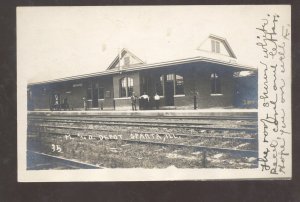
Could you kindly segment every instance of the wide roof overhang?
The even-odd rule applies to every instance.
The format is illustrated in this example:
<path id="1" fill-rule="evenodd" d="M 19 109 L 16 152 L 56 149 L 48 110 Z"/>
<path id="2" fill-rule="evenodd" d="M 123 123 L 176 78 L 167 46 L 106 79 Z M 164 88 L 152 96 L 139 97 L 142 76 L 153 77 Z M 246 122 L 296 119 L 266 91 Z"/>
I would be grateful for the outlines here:
<path id="1" fill-rule="evenodd" d="M 122 73 L 129 72 L 144 70 L 159 68 L 163 68 L 181 65 L 193 63 L 199 63 L 204 62 L 214 64 L 219 64 L 219 65 L 224 67 L 225 68 L 229 68 L 235 71 L 257 71 L 257 69 L 253 68 L 254 67 L 239 64 L 233 61 L 230 62 L 213 59 L 204 57 L 194 57 L 192 58 L 183 59 L 159 63 L 137 65 L 130 68 L 119 70 L 121 69 L 117 69 L 105 70 L 105 71 L 88 74 L 81 75 L 68 77 L 57 79 L 45 81 L 30 83 L 27 85 L 29 86 L 44 84 L 56 83 L 60 82 L 76 80 L 89 78 L 103 76 L 118 74 Z"/>

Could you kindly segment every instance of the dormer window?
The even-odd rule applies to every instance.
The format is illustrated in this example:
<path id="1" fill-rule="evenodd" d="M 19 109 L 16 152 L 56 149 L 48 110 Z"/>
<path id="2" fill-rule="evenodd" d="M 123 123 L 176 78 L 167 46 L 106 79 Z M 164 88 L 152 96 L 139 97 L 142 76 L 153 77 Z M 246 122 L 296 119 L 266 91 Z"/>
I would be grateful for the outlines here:
<path id="1" fill-rule="evenodd" d="M 124 57 L 124 64 L 125 66 L 129 66 L 130 64 L 130 57 Z"/>
<path id="2" fill-rule="evenodd" d="M 220 53 L 220 42 L 212 39 L 211 42 L 212 52 L 216 53 Z"/>

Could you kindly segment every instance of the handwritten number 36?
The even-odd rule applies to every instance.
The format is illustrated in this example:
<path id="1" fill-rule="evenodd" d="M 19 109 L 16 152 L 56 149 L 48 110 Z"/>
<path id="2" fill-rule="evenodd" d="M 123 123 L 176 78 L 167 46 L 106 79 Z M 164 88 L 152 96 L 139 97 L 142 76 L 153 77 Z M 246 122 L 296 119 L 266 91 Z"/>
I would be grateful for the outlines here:
<path id="1" fill-rule="evenodd" d="M 53 144 L 51 145 L 52 151 L 52 152 L 56 152 L 61 153 L 62 151 L 62 149 L 60 145 Z"/>

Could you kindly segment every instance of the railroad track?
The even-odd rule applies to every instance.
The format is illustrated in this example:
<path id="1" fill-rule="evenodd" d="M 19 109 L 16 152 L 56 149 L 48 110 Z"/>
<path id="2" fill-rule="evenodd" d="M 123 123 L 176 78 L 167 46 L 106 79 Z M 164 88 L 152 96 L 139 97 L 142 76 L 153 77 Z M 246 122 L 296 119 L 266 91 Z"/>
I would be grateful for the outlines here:
<path id="1" fill-rule="evenodd" d="M 180 128 L 193 129 L 204 130 L 227 131 L 243 131 L 253 133 L 257 132 L 257 125 L 242 125 L 243 127 L 238 128 L 220 127 L 216 127 L 211 124 L 205 123 L 183 122 L 156 122 L 138 121 L 134 121 L 122 120 L 124 121 L 117 120 L 119 121 L 111 120 L 86 119 L 74 118 L 54 118 L 50 117 L 52 118 L 29 118 L 29 121 L 33 122 L 37 122 L 41 123 L 45 122 L 60 123 L 67 123 L 90 124 L 98 124 L 112 126 L 131 126 L 148 127 L 171 128 Z"/>
<path id="2" fill-rule="evenodd" d="M 105 118 L 109 118 L 113 119 L 118 118 L 124 119 L 123 118 L 134 118 L 141 119 L 139 118 L 148 119 L 178 119 L 191 120 L 189 119 L 198 120 L 242 120 L 257 121 L 257 115 L 245 116 L 203 116 L 195 115 L 183 116 L 163 115 L 164 116 L 149 115 L 107 115 L 89 114 L 76 114 L 76 117 L 82 117 Z M 43 115 L 30 114 L 29 116 L 42 117 L 54 117 L 58 115 L 47 113 L 49 114 Z M 67 114 L 63 114 L 64 117 L 74 117 L 74 114 L 69 114 L 65 113 Z"/>
<path id="3" fill-rule="evenodd" d="M 128 139 L 117 139 L 111 138 L 113 139 L 107 139 L 110 141 L 114 141 L 118 140 L 137 144 L 151 144 L 165 146 L 170 146 L 182 148 L 183 147 L 192 149 L 200 151 L 209 151 L 224 152 L 237 155 L 237 154 L 242 156 L 244 157 L 257 156 L 258 154 L 259 153 L 255 150 L 247 150 L 232 148 L 222 148 L 214 146 L 215 147 L 209 146 L 201 146 L 184 144 L 184 142 L 180 144 L 163 142 L 151 141 L 136 140 Z M 213 138 L 218 139 L 235 141 L 248 142 L 257 142 L 257 138 L 248 138 L 230 137 L 210 136 L 206 136 L 182 134 L 175 134 L 175 136 L 183 137 L 188 138 L 186 137 L 193 138 L 207 138 L 211 139 Z M 31 130 L 30 132 L 42 133 L 51 134 L 49 135 L 67 136 L 75 138 L 79 137 L 85 139 L 98 139 L 100 140 L 99 136 L 95 135 L 93 135 L 83 134 L 79 136 L 76 134 L 71 134 L 68 132 L 63 133 L 61 132 L 45 131 L 44 127 L 43 130 Z M 77 130 L 80 128 L 62 128 L 62 127 L 59 129 L 73 129 Z M 119 133 L 119 132 L 123 133 L 125 131 L 111 131 L 110 129 L 110 132 Z M 157 133 L 166 135 L 168 133 Z M 49 127 L 52 128 L 58 128 L 56 127 Z"/>
<path id="4" fill-rule="evenodd" d="M 63 116 L 53 115 L 48 116 L 34 115 L 28 115 L 28 135 L 31 139 L 39 141 L 39 138 L 50 138 L 51 136 L 60 138 L 60 142 L 67 137 L 71 137 L 76 140 L 77 138 L 89 140 L 91 138 L 97 141 L 102 139 L 98 136 L 106 134 L 113 137 L 120 134 L 123 135 L 121 139 L 107 138 L 108 145 L 120 144 L 122 142 L 126 144 L 135 145 L 134 148 L 142 148 L 137 145 L 144 145 L 148 148 L 154 148 L 158 146 L 169 148 L 168 150 L 176 150 L 178 147 L 184 151 L 196 151 L 202 153 L 205 162 L 208 155 L 213 155 L 217 153 L 228 154 L 229 156 L 241 158 L 248 158 L 252 157 L 257 158 L 258 154 L 257 147 L 257 118 L 253 117 L 173 117 L 161 117 L 117 116 L 103 117 L 98 115 L 90 116 L 83 115 L 74 117 L 74 115 Z M 163 141 L 155 139 L 134 139 L 129 135 L 136 134 L 149 134 L 154 133 L 161 136 L 174 136 L 179 139 L 168 139 L 168 141 Z M 80 140 L 75 144 L 82 144 Z M 204 168 L 207 163 L 203 163 Z M 87 141 L 85 144 L 90 145 Z"/>
<path id="5" fill-rule="evenodd" d="M 141 119 L 141 118 L 146 120 L 157 119 L 166 120 L 164 119 L 172 120 L 170 119 L 179 120 L 227 120 L 231 120 L 235 121 L 238 120 L 253 121 L 257 121 L 257 115 L 253 116 L 194 116 L 196 115 L 188 116 L 180 116 L 166 115 L 162 116 L 132 115 L 104 115 L 86 114 L 75 114 L 77 115 L 71 114 L 65 114 L 61 115 L 51 114 L 39 115 L 33 114 L 29 114 L 29 117 L 44 118 L 75 118 L 75 115 L 77 118 L 81 118 L 88 119 L 86 118 L 93 119 L 103 119 L 103 118 L 112 120 L 113 119 Z"/>
<path id="6" fill-rule="evenodd" d="M 124 123 L 158 123 L 173 124 L 180 123 L 177 121 L 165 121 L 163 118 L 163 121 L 157 121 L 161 118 L 156 118 L 157 120 L 155 121 L 151 121 L 147 120 L 144 121 L 139 118 L 139 120 L 137 121 L 132 119 L 136 119 L 134 118 L 130 118 L 126 117 L 127 119 L 108 119 L 103 117 L 95 118 L 87 118 L 85 117 L 84 119 L 80 117 L 34 117 L 30 117 L 29 120 L 34 121 L 45 121 L 50 122 L 63 121 L 76 123 L 76 122 L 95 123 L 109 123 L 113 122 Z M 183 121 L 185 122 L 180 122 L 181 124 L 186 125 L 214 125 L 211 123 L 207 123 L 191 122 Z M 250 127 L 255 127 L 258 125 L 254 124 L 246 124 L 248 125 L 243 125 L 241 126 Z M 172 119 L 174 118 L 169 118 L 169 120 Z M 150 118 L 150 120 L 152 119 L 154 118 Z"/>
<path id="7" fill-rule="evenodd" d="M 141 124 L 146 123 L 146 124 L 150 123 L 151 124 L 156 123 L 160 123 L 158 122 L 150 121 L 152 122 L 146 121 L 140 121 L 122 120 L 110 120 L 92 119 L 88 119 L 64 118 L 46 119 L 34 118 L 32 119 L 31 117 L 30 121 L 49 122 L 58 122 L 62 121 L 70 123 L 79 123 L 81 122 L 90 124 L 101 123 L 105 123 L 103 124 L 110 123 L 124 123 L 137 124 Z M 185 122 L 184 125 L 210 125 L 212 124 L 204 123 L 197 123 Z M 164 122 L 164 124 L 175 124 L 177 123 L 171 122 Z"/>
<path id="8" fill-rule="evenodd" d="M 51 133 L 51 131 L 44 131 L 48 128 L 58 129 L 71 130 L 91 131 L 111 132 L 124 133 L 128 133 L 128 131 L 124 130 L 115 130 L 105 129 L 93 128 L 73 127 L 67 126 L 69 127 L 63 126 L 59 126 L 39 125 L 34 125 L 36 126 L 31 125 L 31 127 L 34 126 L 32 127 L 40 128 L 40 130 L 33 130 L 30 132 L 47 132 Z M 200 135 L 188 134 L 176 133 L 175 137 L 176 136 L 182 137 L 197 138 L 213 138 L 227 140 L 237 140 L 245 142 L 253 142 L 257 141 L 257 138 L 235 137 L 216 136 L 206 135 Z M 137 131 L 131 130 L 130 133 L 137 133 L 146 134 L 150 132 L 148 131 Z M 155 134 L 164 135 L 174 135 L 174 133 L 168 133 L 162 132 L 158 131 L 160 132 L 155 132 Z M 65 135 L 69 134 L 70 133 L 66 133 Z"/>
<path id="9" fill-rule="evenodd" d="M 99 167 L 99 166 L 81 162 L 64 158 L 35 151 L 28 150 L 27 153 L 28 164 L 29 164 L 27 168 L 28 170 L 49 169 L 98 169 L 102 167 Z"/>

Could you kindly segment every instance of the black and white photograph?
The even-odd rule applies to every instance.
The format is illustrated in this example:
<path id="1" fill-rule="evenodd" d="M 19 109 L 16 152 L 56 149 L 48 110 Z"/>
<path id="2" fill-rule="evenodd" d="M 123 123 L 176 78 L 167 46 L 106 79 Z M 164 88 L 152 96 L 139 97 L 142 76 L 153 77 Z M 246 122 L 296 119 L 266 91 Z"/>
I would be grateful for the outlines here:
<path id="1" fill-rule="evenodd" d="M 292 172 L 291 125 L 291 8 L 287 5 L 270 5 L 208 6 L 99 6 L 17 7 L 18 132 L 18 180 L 23 182 L 62 181 L 126 181 L 181 180 L 244 179 L 273 178 L 289 179 Z"/>

